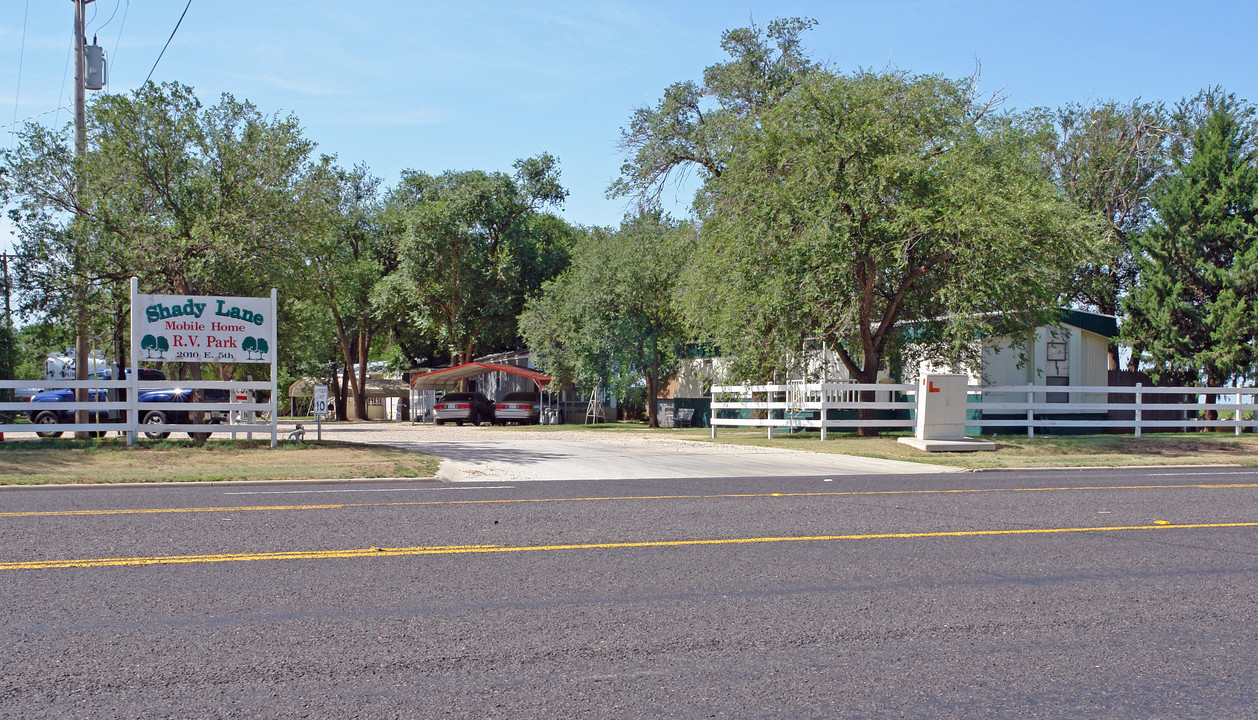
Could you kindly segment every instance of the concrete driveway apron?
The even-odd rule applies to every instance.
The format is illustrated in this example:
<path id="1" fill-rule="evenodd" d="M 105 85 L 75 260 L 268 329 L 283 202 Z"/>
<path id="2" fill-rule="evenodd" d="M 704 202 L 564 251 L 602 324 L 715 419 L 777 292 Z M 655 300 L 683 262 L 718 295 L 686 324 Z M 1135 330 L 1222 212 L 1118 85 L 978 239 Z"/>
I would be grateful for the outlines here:
<path id="1" fill-rule="evenodd" d="M 385 444 L 444 458 L 438 476 L 448 481 L 520 481 L 576 479 L 837 476 L 864 474 L 914 474 L 956 472 L 958 468 L 812 452 L 729 445 L 655 435 L 648 436 L 619 433 L 506 431 L 485 427 L 442 427 L 388 423 L 324 424 L 323 439 Z"/>

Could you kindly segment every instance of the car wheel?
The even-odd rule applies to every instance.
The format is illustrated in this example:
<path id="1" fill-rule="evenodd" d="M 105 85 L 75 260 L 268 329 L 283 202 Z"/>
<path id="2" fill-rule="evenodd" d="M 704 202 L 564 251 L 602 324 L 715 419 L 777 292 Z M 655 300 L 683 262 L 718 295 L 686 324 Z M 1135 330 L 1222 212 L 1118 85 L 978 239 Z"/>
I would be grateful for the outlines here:
<path id="1" fill-rule="evenodd" d="M 464 421 L 462 420 L 456 420 L 456 425 L 462 427 L 464 423 Z"/>
<path id="2" fill-rule="evenodd" d="M 151 411 L 144 416 L 143 423 L 147 425 L 162 425 L 167 423 L 167 416 L 161 411 Z M 160 439 L 168 437 L 171 433 L 168 431 L 163 432 L 153 431 L 145 431 L 145 436 L 151 439 Z"/>
<path id="3" fill-rule="evenodd" d="M 188 434 L 190 438 L 194 441 L 198 443 L 203 443 L 208 440 L 212 433 L 210 432 L 189 432 Z"/>
<path id="4" fill-rule="evenodd" d="M 446 422 L 443 420 L 435 420 L 435 425 L 439 426 L 443 426 Z"/>
<path id="5" fill-rule="evenodd" d="M 36 415 L 33 422 L 38 425 L 50 425 L 59 423 L 59 419 L 55 412 L 45 411 Z M 37 436 L 44 438 L 54 438 L 62 436 L 62 432 L 57 431 L 37 431 Z"/>

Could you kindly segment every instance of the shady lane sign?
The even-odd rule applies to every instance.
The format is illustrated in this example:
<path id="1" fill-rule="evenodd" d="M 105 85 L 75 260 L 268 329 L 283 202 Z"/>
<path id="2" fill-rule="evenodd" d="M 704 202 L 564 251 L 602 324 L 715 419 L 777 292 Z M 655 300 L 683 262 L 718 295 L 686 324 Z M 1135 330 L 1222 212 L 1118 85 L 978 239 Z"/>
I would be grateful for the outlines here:
<path id="1" fill-rule="evenodd" d="M 216 363 L 272 363 L 275 358 L 276 318 L 275 298 L 251 298 L 185 295 L 158 295 L 134 294 L 132 305 L 133 342 L 137 345 L 139 361 L 211 362 Z"/>

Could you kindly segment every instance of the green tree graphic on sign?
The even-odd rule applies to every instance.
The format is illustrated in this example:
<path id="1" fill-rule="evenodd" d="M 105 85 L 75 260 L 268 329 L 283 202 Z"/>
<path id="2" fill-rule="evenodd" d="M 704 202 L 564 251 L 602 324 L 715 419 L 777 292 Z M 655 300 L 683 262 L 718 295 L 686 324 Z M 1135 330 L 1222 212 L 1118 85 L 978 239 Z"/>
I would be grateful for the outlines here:
<path id="1" fill-rule="evenodd" d="M 164 352 L 169 351 L 169 344 L 167 340 L 164 336 L 155 336 L 150 334 L 143 337 L 139 347 L 147 353 L 146 359 L 152 359 L 154 351 L 158 353 L 158 359 L 164 359 Z"/>

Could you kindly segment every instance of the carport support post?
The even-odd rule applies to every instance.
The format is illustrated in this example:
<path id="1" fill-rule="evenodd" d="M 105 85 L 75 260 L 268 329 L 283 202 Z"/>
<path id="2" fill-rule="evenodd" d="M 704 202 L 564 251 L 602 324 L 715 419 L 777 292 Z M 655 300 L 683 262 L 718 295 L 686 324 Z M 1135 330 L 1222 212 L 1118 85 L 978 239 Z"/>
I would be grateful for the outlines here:
<path id="1" fill-rule="evenodd" d="M 545 398 L 541 384 L 538 380 L 534 379 L 534 382 L 538 392 L 538 425 L 541 426 L 546 413 Z"/>

